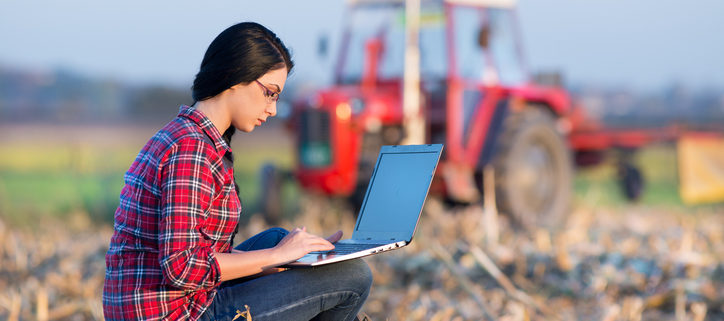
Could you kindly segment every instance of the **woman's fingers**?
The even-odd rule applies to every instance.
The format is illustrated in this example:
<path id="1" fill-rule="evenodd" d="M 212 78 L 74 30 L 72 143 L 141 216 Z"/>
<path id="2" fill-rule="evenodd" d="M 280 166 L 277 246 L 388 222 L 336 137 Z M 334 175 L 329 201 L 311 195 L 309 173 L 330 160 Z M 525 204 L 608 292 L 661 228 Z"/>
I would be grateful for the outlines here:
<path id="1" fill-rule="evenodd" d="M 316 248 L 310 251 L 317 251 L 330 250 L 334 249 L 334 245 L 328 240 L 318 236 L 310 234 L 312 245 Z"/>
<path id="2" fill-rule="evenodd" d="M 310 252 L 317 251 L 325 251 L 334 249 L 334 245 L 328 240 L 323 238 L 306 232 L 306 227 L 293 229 L 277 246 L 292 259 L 297 259 Z"/>
<path id="3" fill-rule="evenodd" d="M 343 235 L 343 232 L 340 230 L 338 231 L 332 235 L 326 238 L 330 243 L 335 243 L 340 240 Z"/>

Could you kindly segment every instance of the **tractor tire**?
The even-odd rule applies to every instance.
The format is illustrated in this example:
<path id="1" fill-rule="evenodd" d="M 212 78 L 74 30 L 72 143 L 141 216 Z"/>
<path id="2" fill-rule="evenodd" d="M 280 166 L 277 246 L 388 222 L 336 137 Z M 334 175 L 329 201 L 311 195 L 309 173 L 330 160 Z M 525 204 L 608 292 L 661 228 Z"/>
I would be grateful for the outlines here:
<path id="1" fill-rule="evenodd" d="M 259 203 L 260 211 L 262 212 L 267 223 L 272 224 L 277 224 L 281 221 L 283 209 L 282 189 L 283 187 L 283 175 L 279 169 L 273 164 L 269 163 L 265 163 L 261 168 L 259 173 L 261 189 L 259 195 Z"/>
<path id="2" fill-rule="evenodd" d="M 509 215 L 515 226 L 529 230 L 538 227 L 553 229 L 560 228 L 569 213 L 572 196 L 572 183 L 573 169 L 571 153 L 562 135 L 557 131 L 554 117 L 545 107 L 529 106 L 519 112 L 512 113 L 506 118 L 493 163 L 495 171 L 496 201 L 500 211 Z"/>

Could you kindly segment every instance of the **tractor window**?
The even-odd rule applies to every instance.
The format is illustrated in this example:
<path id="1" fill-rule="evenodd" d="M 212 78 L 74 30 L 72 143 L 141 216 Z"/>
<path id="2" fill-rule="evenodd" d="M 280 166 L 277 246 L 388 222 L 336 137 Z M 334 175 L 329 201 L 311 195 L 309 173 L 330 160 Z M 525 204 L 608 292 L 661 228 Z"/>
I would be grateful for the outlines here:
<path id="1" fill-rule="evenodd" d="M 491 81 L 505 85 L 516 85 L 528 80 L 517 45 L 515 18 L 513 12 L 507 9 L 486 9 L 471 7 L 455 7 L 453 11 L 454 41 L 454 50 L 456 61 L 456 73 L 464 79 L 476 82 L 482 81 L 486 82 Z M 481 30 L 485 30 L 485 48 L 483 48 Z"/>
<path id="2" fill-rule="evenodd" d="M 521 57 L 517 47 L 514 16 L 512 11 L 499 9 L 491 9 L 487 11 L 491 28 L 490 41 L 490 49 L 493 55 L 500 83 L 506 85 L 514 85 L 519 84 L 527 80 Z"/>
<path id="3" fill-rule="evenodd" d="M 456 73 L 462 78 L 474 81 L 482 81 L 485 64 L 484 58 L 484 53 L 478 42 L 479 32 L 483 24 L 483 10 L 479 8 L 469 7 L 454 7 L 452 14 L 454 33 L 454 52 L 456 60 Z"/>
<path id="4" fill-rule="evenodd" d="M 403 15 L 401 19 L 399 18 L 393 27 L 389 28 L 384 40 L 383 51 L 380 62 L 379 77 L 381 79 L 388 79 L 401 78 L 404 72 L 405 37 L 404 15 L 404 11 L 400 11 Z"/>
<path id="5" fill-rule="evenodd" d="M 348 26 L 349 36 L 347 47 L 343 49 L 347 56 L 342 58 L 341 83 L 358 83 L 362 77 L 366 55 L 366 44 L 371 40 L 377 39 L 382 42 L 382 47 L 380 52 L 378 72 L 379 78 L 385 79 L 402 77 L 404 65 L 403 61 L 404 51 L 404 8 L 400 6 L 367 6 L 354 8 L 351 13 Z"/>
<path id="6" fill-rule="evenodd" d="M 419 40 L 420 48 L 420 61 L 421 77 L 424 79 L 444 79 L 447 72 L 447 58 L 445 36 L 445 22 L 441 9 L 436 10 L 424 11 L 421 13 L 420 36 Z"/>

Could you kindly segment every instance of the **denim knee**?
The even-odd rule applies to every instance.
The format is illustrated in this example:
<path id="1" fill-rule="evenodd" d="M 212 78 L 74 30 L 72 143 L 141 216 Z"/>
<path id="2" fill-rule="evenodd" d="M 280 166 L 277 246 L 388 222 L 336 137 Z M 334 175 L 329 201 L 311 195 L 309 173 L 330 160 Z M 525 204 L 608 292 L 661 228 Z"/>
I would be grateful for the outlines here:
<path id="1" fill-rule="evenodd" d="M 247 251 L 271 248 L 277 245 L 289 232 L 282 228 L 278 227 L 274 227 L 266 230 L 255 235 L 239 244 L 235 249 L 243 251 Z"/>
<path id="2" fill-rule="evenodd" d="M 341 274 L 340 285 L 346 287 L 353 289 L 360 297 L 365 298 L 368 294 L 372 285 L 373 279 L 372 273 L 367 263 L 361 259 L 355 259 L 331 265 L 337 265 L 338 270 Z"/>
<path id="3" fill-rule="evenodd" d="M 279 227 L 272 227 L 261 233 L 268 233 L 269 237 L 275 236 L 276 238 L 276 243 L 277 243 L 286 236 L 289 232 L 289 231 L 283 228 Z"/>
<path id="4" fill-rule="evenodd" d="M 368 294 L 373 283 L 373 275 L 371 269 L 365 261 L 361 259 L 357 259 L 355 263 L 359 270 L 356 272 L 360 281 L 360 285 Z"/>
<path id="5" fill-rule="evenodd" d="M 365 261 L 361 259 L 356 259 L 329 265 L 336 266 L 337 286 L 337 290 L 350 291 L 356 295 L 350 295 L 338 303 L 338 307 L 343 309 L 331 313 L 325 312 L 319 315 L 321 320 L 342 320 L 351 320 L 360 310 L 369 296 L 371 287 L 373 282 L 373 276 L 369 267 Z M 343 318 L 341 312 L 345 315 Z"/>

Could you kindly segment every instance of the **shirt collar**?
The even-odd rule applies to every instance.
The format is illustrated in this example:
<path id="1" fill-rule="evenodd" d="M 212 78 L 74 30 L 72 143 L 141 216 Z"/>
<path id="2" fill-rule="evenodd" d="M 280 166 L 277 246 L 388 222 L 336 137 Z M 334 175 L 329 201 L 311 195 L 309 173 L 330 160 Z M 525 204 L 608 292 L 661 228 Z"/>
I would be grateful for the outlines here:
<path id="1" fill-rule="evenodd" d="M 191 120 L 195 123 L 203 130 L 205 134 L 209 136 L 214 143 L 217 150 L 223 154 L 230 151 L 231 149 L 218 130 L 210 120 L 202 113 L 195 108 L 184 105 L 180 105 L 178 116 L 187 118 Z"/>

